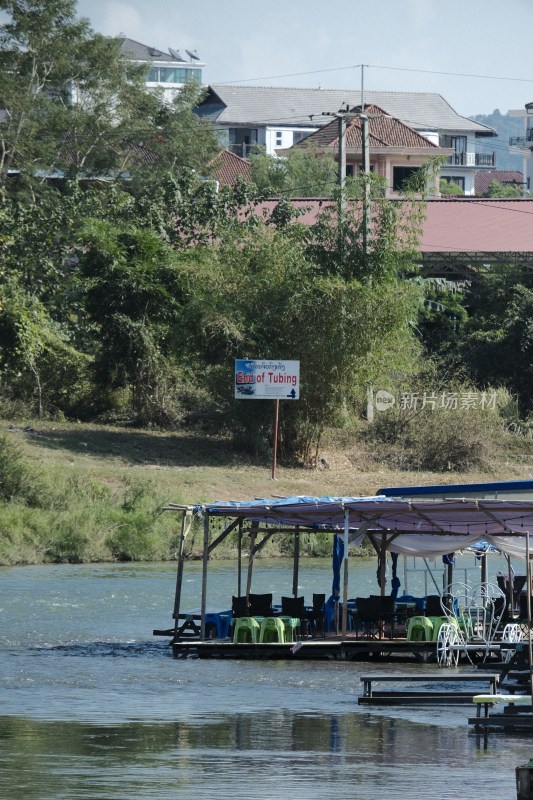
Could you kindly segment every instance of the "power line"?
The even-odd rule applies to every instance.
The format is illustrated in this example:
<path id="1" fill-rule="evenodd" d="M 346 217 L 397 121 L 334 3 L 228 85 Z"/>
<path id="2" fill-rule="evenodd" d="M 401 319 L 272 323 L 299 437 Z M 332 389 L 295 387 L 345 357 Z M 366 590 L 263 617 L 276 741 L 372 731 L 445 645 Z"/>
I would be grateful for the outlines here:
<path id="1" fill-rule="evenodd" d="M 364 66 L 370 68 L 394 71 L 424 74 L 440 75 L 450 77 L 465 77 L 486 80 L 498 80 L 514 82 L 533 83 L 533 78 L 521 78 L 505 76 L 489 75 L 482 75 L 471 73 L 464 73 L 434 70 L 430 70 L 402 67 L 394 67 L 382 65 L 369 64 Z M 217 81 L 217 84 L 234 84 L 301 76 L 331 72 L 335 72 L 351 70 L 361 68 L 363 64 L 357 64 L 342 67 L 326 68 L 294 73 L 287 73 L 260 77 L 241 79 Z"/>

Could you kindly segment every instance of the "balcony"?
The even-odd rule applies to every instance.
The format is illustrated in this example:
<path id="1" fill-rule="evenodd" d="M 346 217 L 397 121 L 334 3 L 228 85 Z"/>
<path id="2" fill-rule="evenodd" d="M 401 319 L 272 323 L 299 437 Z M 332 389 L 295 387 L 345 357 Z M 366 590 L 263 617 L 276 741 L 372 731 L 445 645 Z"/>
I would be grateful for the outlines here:
<path id="1" fill-rule="evenodd" d="M 231 143 L 226 146 L 228 150 L 236 155 L 246 159 L 252 154 L 258 150 L 258 146 L 257 143 L 248 144 L 242 143 Z"/>
<path id="2" fill-rule="evenodd" d="M 533 127 L 526 129 L 526 135 L 519 137 L 509 137 L 509 146 L 512 147 L 524 148 L 531 149 L 531 145 L 533 144 Z"/>
<path id="3" fill-rule="evenodd" d="M 482 153 L 458 152 L 448 157 L 447 163 L 455 166 L 474 167 L 496 167 L 496 160 L 495 153 Z"/>

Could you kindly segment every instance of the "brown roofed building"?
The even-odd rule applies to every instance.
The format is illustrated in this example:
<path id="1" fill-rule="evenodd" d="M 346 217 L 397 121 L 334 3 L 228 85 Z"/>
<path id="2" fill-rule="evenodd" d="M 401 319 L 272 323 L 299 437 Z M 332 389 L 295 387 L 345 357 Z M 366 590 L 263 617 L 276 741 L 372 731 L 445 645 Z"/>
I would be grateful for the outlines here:
<path id="1" fill-rule="evenodd" d="M 211 161 L 209 165 L 210 173 L 214 180 L 218 181 L 221 186 L 233 185 L 238 177 L 249 182 L 252 182 L 251 166 L 250 162 L 224 149 Z"/>
<path id="2" fill-rule="evenodd" d="M 386 197 L 398 197 L 401 191 L 404 181 L 432 157 L 450 155 L 451 150 L 439 147 L 436 143 L 386 112 L 376 105 L 365 106 L 364 113 L 368 120 L 368 130 L 370 170 L 386 179 Z M 346 156 L 346 175 L 355 176 L 363 170 L 363 122 L 361 118 L 360 109 L 356 107 L 350 114 L 346 126 L 345 144 Z M 294 147 L 300 148 L 311 147 L 318 152 L 328 152 L 338 156 L 339 148 L 339 125 L 337 119 L 318 131 L 311 134 Z M 434 195 L 438 195 L 438 185 L 435 181 Z M 278 155 L 284 154 L 278 150 Z"/>
<path id="3" fill-rule="evenodd" d="M 492 182 L 497 182 L 505 186 L 509 185 L 519 187 L 522 195 L 525 187 L 523 172 L 517 171 L 492 170 L 488 171 L 478 171 L 475 175 L 475 192 L 476 196 L 486 196 Z"/>

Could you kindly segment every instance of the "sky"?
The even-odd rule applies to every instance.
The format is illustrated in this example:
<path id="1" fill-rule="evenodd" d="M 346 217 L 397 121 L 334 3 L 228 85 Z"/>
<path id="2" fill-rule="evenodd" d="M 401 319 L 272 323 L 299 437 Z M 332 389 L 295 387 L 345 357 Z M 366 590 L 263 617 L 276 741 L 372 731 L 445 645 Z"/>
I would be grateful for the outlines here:
<path id="1" fill-rule="evenodd" d="M 203 75 L 204 84 L 237 82 L 246 85 L 312 87 L 360 90 L 362 81 L 366 90 L 437 92 L 443 96 L 457 112 L 465 116 L 520 109 L 533 99 L 533 61 L 530 44 L 533 27 L 533 0 L 329 0 L 262 0 L 78 0 L 78 15 L 89 18 L 93 30 L 109 36 L 121 35 L 168 52 L 168 48 L 196 50 L 206 65 Z"/>

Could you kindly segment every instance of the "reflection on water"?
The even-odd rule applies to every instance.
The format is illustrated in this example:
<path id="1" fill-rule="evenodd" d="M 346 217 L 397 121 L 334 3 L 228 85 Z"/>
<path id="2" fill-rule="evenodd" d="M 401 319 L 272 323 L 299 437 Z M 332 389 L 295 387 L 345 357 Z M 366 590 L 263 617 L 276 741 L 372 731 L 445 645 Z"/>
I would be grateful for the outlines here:
<path id="1" fill-rule="evenodd" d="M 398 666 L 332 662 L 242 662 L 186 659 L 173 661 L 167 641 L 150 638 L 151 629 L 165 625 L 172 603 L 174 572 L 173 565 L 74 566 L 0 570 L 2 593 L 0 599 L 0 797 L 10 800 L 113 800 L 146 799 L 307 800 L 318 795 L 325 800 L 377 800 L 391 794 L 402 800 L 447 800 L 468 792 L 469 800 L 516 800 L 514 769 L 531 758 L 533 740 L 516 736 L 491 735 L 486 746 L 467 727 L 468 707 L 383 709 L 357 706 L 361 674 L 373 670 L 398 672 Z M 315 562 L 301 566 L 302 594 L 325 589 L 330 578 L 329 564 Z M 259 569 L 259 584 L 280 594 L 292 577 L 290 565 L 279 563 Z M 222 602 L 233 583 L 232 565 L 216 565 L 210 589 L 213 603 Z M 359 565 L 358 586 L 373 581 L 375 563 Z M 192 570 L 187 589 L 189 602 L 196 605 L 199 589 Z M 414 663 L 402 665 L 401 670 L 417 672 L 428 668 Z"/>
<path id="2" fill-rule="evenodd" d="M 506 756 L 495 771 L 492 755 L 476 746 L 475 737 L 461 736 L 451 729 L 353 713 L 340 716 L 299 714 L 275 710 L 258 714 L 233 713 L 158 724 L 143 722 L 101 726 L 73 722 L 66 724 L 33 721 L 17 718 L 0 718 L 1 773 L 0 794 L 7 798 L 162 798 L 264 798 L 280 800 L 289 797 L 306 799 L 313 797 L 370 800 L 392 793 L 403 800 L 425 800 L 429 794 L 436 798 L 456 798 L 468 787 L 470 797 L 513 798 L 514 767 L 520 755 L 525 758 L 525 743 Z"/>

